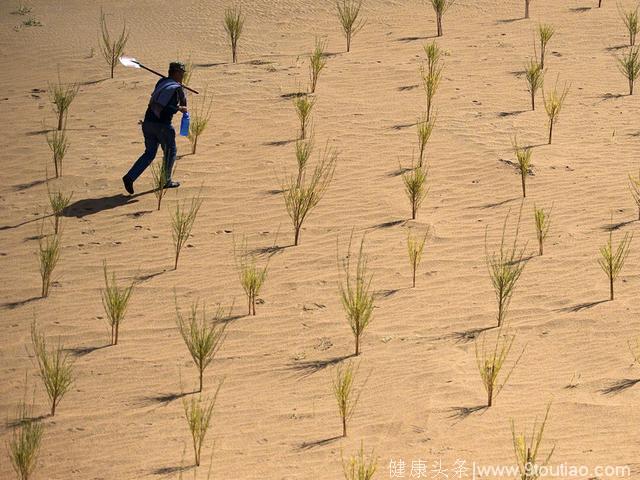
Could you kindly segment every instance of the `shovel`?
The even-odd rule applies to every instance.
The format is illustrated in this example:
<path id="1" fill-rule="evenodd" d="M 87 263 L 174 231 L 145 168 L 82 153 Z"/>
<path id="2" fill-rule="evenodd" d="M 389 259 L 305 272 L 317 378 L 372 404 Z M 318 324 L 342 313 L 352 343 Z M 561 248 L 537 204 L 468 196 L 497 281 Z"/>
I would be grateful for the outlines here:
<path id="1" fill-rule="evenodd" d="M 138 61 L 134 58 L 130 57 L 126 57 L 122 56 L 124 57 L 119 57 L 119 61 L 123 66 L 133 68 L 141 68 L 163 78 L 167 77 L 156 71 L 145 66 Z M 183 84 L 182 87 L 191 92 L 199 95 L 199 92 Z"/>

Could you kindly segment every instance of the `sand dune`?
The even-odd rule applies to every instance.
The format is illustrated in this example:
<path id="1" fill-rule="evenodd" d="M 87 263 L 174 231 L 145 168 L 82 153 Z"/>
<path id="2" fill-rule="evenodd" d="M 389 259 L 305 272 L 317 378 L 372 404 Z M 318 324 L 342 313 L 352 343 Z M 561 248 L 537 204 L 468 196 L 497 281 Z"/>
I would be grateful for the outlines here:
<path id="1" fill-rule="evenodd" d="M 638 98 L 627 96 L 627 82 L 617 70 L 616 57 L 627 40 L 615 3 L 590 0 L 532 1 L 532 19 L 523 21 L 521 1 L 459 1 L 446 15 L 440 46 L 446 51 L 444 75 L 436 98 L 437 124 L 427 150 L 430 194 L 413 222 L 397 167 L 410 165 L 416 149 L 415 123 L 425 101 L 418 69 L 436 29 L 432 10 L 420 1 L 367 0 L 362 10 L 368 21 L 347 54 L 331 1 L 259 0 L 242 4 L 247 17 L 238 64 L 232 64 L 221 21 L 225 2 L 110 1 L 102 5 L 115 27 L 125 15 L 132 34 L 126 52 L 163 71 L 170 60 L 190 56 L 197 66 L 191 85 L 213 94 L 213 119 L 198 144 L 198 153 L 178 159 L 176 176 L 183 186 L 168 193 L 159 212 L 151 192 L 129 198 L 119 180 L 144 148 L 139 126 L 155 77 L 119 66 L 112 80 L 97 47 L 99 4 L 77 0 L 58 2 L 35 0 L 29 3 L 42 26 L 13 30 L 23 18 L 12 14 L 16 1 L 0 4 L 0 34 L 3 176 L 0 188 L 0 295 L 3 341 L 0 350 L 0 417 L 11 418 L 23 394 L 26 373 L 38 416 L 49 411 L 30 350 L 29 326 L 34 315 L 46 332 L 73 350 L 77 380 L 53 418 L 47 417 L 37 479 L 177 478 L 185 447 L 185 465 L 192 460 L 180 393 L 194 390 L 198 377 L 175 326 L 174 288 L 182 308 L 195 300 L 235 307 L 226 342 L 205 376 L 205 393 L 212 393 L 216 379 L 225 377 L 198 478 L 205 478 L 214 440 L 212 479 L 342 479 L 340 455 L 354 453 L 362 441 L 380 457 L 378 478 L 389 478 L 388 462 L 394 459 L 454 462 L 513 463 L 510 418 L 524 428 L 554 400 L 545 438 L 557 444 L 552 463 L 628 465 L 637 476 L 636 446 L 638 386 L 605 392 L 622 380 L 640 378 L 626 345 L 640 330 L 633 295 L 639 281 L 640 255 L 635 239 L 610 303 L 607 280 L 596 261 L 612 220 L 615 240 L 636 229 L 637 210 L 628 191 L 628 174 L 638 172 Z M 504 160 L 514 161 L 510 138 L 515 132 L 523 143 L 535 146 L 520 234 L 529 251 L 536 252 L 532 205 L 554 208 L 544 257 L 533 256 L 524 270 L 509 312 L 514 358 L 526 346 L 522 359 L 493 407 L 467 414 L 486 401 L 474 355 L 473 331 L 495 325 L 496 306 L 484 259 L 485 229 L 493 245 L 510 210 L 510 233 L 522 198 L 518 174 Z M 307 56 L 317 35 L 326 36 L 330 57 L 319 81 L 313 118 L 317 146 L 328 143 L 340 152 L 334 181 L 303 229 L 301 246 L 289 247 L 294 237 L 279 189 L 285 172 L 295 169 L 296 116 L 289 95 L 307 87 Z M 353 351 L 353 341 L 339 300 L 336 237 L 344 250 L 351 232 L 365 237 L 376 296 L 374 319 L 363 341 L 360 376 L 370 375 L 345 440 L 331 390 L 331 368 Z M 47 207 L 45 168 L 52 168 L 44 133 L 55 122 L 46 91 L 60 69 L 61 79 L 81 83 L 68 120 L 70 142 L 63 182 L 74 198 L 64 221 L 62 256 L 49 298 L 42 300 L 36 251 L 42 216 Z M 522 70 L 531 53 L 536 23 L 551 22 L 557 28 L 547 59 L 547 87 L 568 81 L 572 88 L 549 146 L 543 105 L 531 113 Z M 246 234 L 253 249 L 277 245 L 256 316 L 248 316 L 233 260 L 233 238 Z M 103 258 L 124 279 L 139 279 L 117 346 L 109 347 L 100 296 Z M 201 191 L 204 202 L 178 269 L 173 271 L 169 208 Z M 429 227 L 432 231 L 414 290 L 406 252 L 406 231 Z M 0 478 L 14 478 L 8 458 L 3 452 Z M 140 193 L 152 188 L 150 171 L 135 185 Z M 188 153 L 189 143 L 180 137 L 179 154 Z M 3 444 L 10 438 L 11 429 L 2 427 Z"/>

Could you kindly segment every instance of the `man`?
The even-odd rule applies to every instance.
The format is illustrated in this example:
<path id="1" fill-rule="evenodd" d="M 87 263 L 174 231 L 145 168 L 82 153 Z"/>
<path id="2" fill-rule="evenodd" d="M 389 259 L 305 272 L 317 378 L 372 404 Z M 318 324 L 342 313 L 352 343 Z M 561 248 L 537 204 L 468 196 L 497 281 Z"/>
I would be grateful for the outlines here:
<path id="1" fill-rule="evenodd" d="M 152 94 L 142 125 L 145 144 L 145 151 L 122 178 L 125 190 L 130 194 L 134 193 L 133 185 L 136 180 L 153 161 L 160 145 L 164 153 L 164 166 L 166 177 L 164 188 L 176 188 L 180 186 L 179 182 L 173 181 L 171 177 L 177 152 L 175 138 L 176 134 L 171 122 L 174 114 L 179 111 L 185 113 L 187 112 L 186 96 L 182 87 L 182 82 L 185 71 L 185 65 L 180 62 L 172 62 L 169 66 L 168 76 L 158 81 Z"/>

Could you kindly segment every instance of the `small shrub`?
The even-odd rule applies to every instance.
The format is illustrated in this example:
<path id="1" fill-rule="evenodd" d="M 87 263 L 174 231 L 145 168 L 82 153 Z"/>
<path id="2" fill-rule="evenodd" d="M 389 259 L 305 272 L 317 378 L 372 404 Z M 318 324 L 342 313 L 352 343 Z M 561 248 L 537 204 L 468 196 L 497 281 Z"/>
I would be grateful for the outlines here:
<path id="1" fill-rule="evenodd" d="M 190 56 L 189 57 L 185 63 L 185 71 L 183 76 L 182 83 L 183 85 L 188 86 L 196 69 L 196 67 Z"/>
<path id="2" fill-rule="evenodd" d="M 238 41 L 242 34 L 245 20 L 245 16 L 242 14 L 241 7 L 236 5 L 237 6 L 230 7 L 225 10 L 224 17 L 224 27 L 230 42 L 232 53 L 232 63 L 237 63 Z"/>
<path id="3" fill-rule="evenodd" d="M 423 252 L 429 232 L 429 228 L 428 227 L 424 235 L 421 239 L 413 237 L 410 232 L 407 236 L 407 244 L 409 260 L 412 270 L 412 287 L 416 287 L 416 275 L 417 269 L 422 259 Z"/>
<path id="4" fill-rule="evenodd" d="M 105 284 L 105 288 L 101 291 L 102 303 L 107 317 L 107 321 L 111 332 L 111 345 L 118 345 L 119 327 L 125 316 L 129 301 L 134 289 L 135 281 L 127 286 L 119 288 L 114 271 L 109 277 L 106 261 L 103 261 L 103 271 Z"/>
<path id="5" fill-rule="evenodd" d="M 565 83 L 563 90 L 559 92 L 557 88 L 557 82 L 552 92 L 547 96 L 543 90 L 543 96 L 545 105 L 545 109 L 548 117 L 549 125 L 549 136 L 548 143 L 551 144 L 552 142 L 553 129 L 557 121 L 565 100 L 569 92 L 569 86 Z"/>
<path id="6" fill-rule="evenodd" d="M 63 161 L 69 146 L 66 130 L 53 130 L 55 131 L 48 132 L 46 137 L 48 145 L 52 153 L 52 154 L 56 179 L 62 176 L 63 168 Z"/>
<path id="7" fill-rule="evenodd" d="M 639 30 L 639 8 L 637 5 L 636 8 L 632 10 L 623 10 L 620 6 L 619 9 L 620 15 L 629 34 L 629 45 L 634 47 L 636 40 L 637 34 Z"/>
<path id="8" fill-rule="evenodd" d="M 426 185 L 427 175 L 427 167 L 414 166 L 413 168 L 402 174 L 406 194 L 411 206 L 411 219 L 415 220 L 419 209 L 426 197 L 429 190 Z"/>
<path id="9" fill-rule="evenodd" d="M 435 124 L 435 118 L 430 119 L 432 120 L 427 120 L 425 113 L 418 120 L 417 125 L 417 129 L 419 148 L 419 154 L 418 167 L 422 167 L 425 163 L 425 159 L 426 147 L 429 140 L 433 131 Z"/>
<path id="10" fill-rule="evenodd" d="M 32 418 L 32 407 L 23 402 L 20 406 L 18 416 L 15 422 L 10 440 L 8 442 L 8 447 L 11 463 L 17 475 L 20 480 L 30 480 L 36 468 L 41 447 L 44 426 L 40 420 Z"/>
<path id="11" fill-rule="evenodd" d="M 183 404 L 184 412 L 192 439 L 196 466 L 200 466 L 201 453 L 202 447 L 207 433 L 211 425 L 211 421 L 215 405 L 222 383 L 220 381 L 214 395 L 208 399 L 201 396 L 183 399 Z"/>
<path id="12" fill-rule="evenodd" d="M 304 95 L 294 99 L 294 105 L 300 124 L 300 138 L 305 140 L 307 131 L 311 117 L 311 113 L 313 108 L 315 104 L 315 98 L 312 98 L 306 95 Z"/>
<path id="13" fill-rule="evenodd" d="M 443 67 L 442 57 L 443 53 L 435 41 L 423 47 L 427 56 L 427 66 L 421 65 L 420 70 L 426 97 L 426 120 L 431 121 L 433 100 L 438 89 L 442 75 Z"/>
<path id="14" fill-rule="evenodd" d="M 634 87 L 635 82 L 640 74 L 640 47 L 632 47 L 629 51 L 617 59 L 619 68 L 622 73 L 628 81 L 629 89 L 629 95 L 633 95 Z"/>
<path id="15" fill-rule="evenodd" d="M 526 196 L 526 180 L 529 174 L 531 167 L 531 157 L 533 152 L 531 148 L 523 147 L 517 143 L 517 138 L 514 137 L 512 141 L 513 148 L 516 159 L 517 167 L 521 178 L 521 182 L 523 198 L 527 197 Z"/>
<path id="16" fill-rule="evenodd" d="M 20 3 L 18 8 L 14 11 L 10 13 L 15 15 L 19 15 L 23 16 L 28 14 L 32 12 L 32 8 L 23 3 Z"/>
<path id="17" fill-rule="evenodd" d="M 49 186 L 49 184 L 47 184 L 48 197 L 51 209 L 54 216 L 54 233 L 57 235 L 59 232 L 59 228 L 60 220 L 69 204 L 73 195 L 73 192 L 68 195 L 64 193 L 59 189 L 52 191 Z"/>
<path id="18" fill-rule="evenodd" d="M 295 144 L 296 154 L 296 158 L 298 169 L 297 185 L 300 185 L 309 159 L 313 150 L 313 140 L 310 138 L 306 140 L 298 139 Z"/>
<path id="19" fill-rule="evenodd" d="M 74 376 L 72 363 L 69 357 L 69 353 L 65 351 L 64 347 L 59 341 L 56 346 L 51 349 L 47 349 L 47 343 L 44 335 L 38 331 L 35 319 L 31 325 L 31 335 L 32 343 L 40 375 L 51 404 L 50 415 L 54 416 L 58 405 L 73 383 Z"/>
<path id="20" fill-rule="evenodd" d="M 477 339 L 475 343 L 475 352 L 477 365 L 483 385 L 487 394 L 487 407 L 491 407 L 494 400 L 499 394 L 508 381 L 515 367 L 524 353 L 524 349 L 509 371 L 502 378 L 501 374 L 513 345 L 515 339 L 515 335 L 503 334 L 502 329 L 499 329 L 496 336 L 495 345 L 486 346 L 486 333 L 481 334 L 482 339 Z"/>
<path id="21" fill-rule="evenodd" d="M 255 255 L 249 252 L 247 244 L 247 239 L 243 236 L 240 246 L 237 248 L 234 240 L 234 255 L 241 285 L 247 297 L 248 305 L 248 315 L 256 315 L 256 301 L 262 287 L 266 280 L 268 269 L 268 260 L 262 268 L 258 267 Z"/>
<path id="22" fill-rule="evenodd" d="M 551 223 L 551 208 L 547 211 L 541 208 L 537 208 L 534 204 L 534 216 L 536 232 L 537 239 L 539 247 L 539 255 L 542 256 L 544 243 L 549 231 Z"/>
<path id="23" fill-rule="evenodd" d="M 436 15 L 437 25 L 437 36 L 439 37 L 443 35 L 443 30 L 442 23 L 443 17 L 450 7 L 454 4 L 456 0 L 429 0 L 433 8 Z"/>
<path id="24" fill-rule="evenodd" d="M 354 336 L 356 357 L 360 354 L 361 340 L 373 317 L 374 301 L 373 290 L 371 284 L 373 276 L 368 270 L 368 258 L 364 251 L 364 236 L 361 241 L 354 275 L 351 264 L 351 249 L 353 237 L 352 232 L 349 242 L 346 257 L 340 260 L 338 248 L 338 262 L 342 269 L 345 278 L 340 284 L 340 292 L 341 302 L 347 316 L 347 320 Z"/>
<path id="25" fill-rule="evenodd" d="M 110 69 L 110 78 L 114 79 L 114 70 L 119 61 L 119 59 L 124 52 L 129 37 L 129 33 L 126 27 L 126 21 L 123 25 L 122 31 L 117 37 L 112 39 L 107 23 L 105 13 L 101 10 L 100 17 L 100 49 L 105 60 Z"/>
<path id="26" fill-rule="evenodd" d="M 49 83 L 49 92 L 50 100 L 54 106 L 54 110 L 58 118 L 58 131 L 63 130 L 64 125 L 68 112 L 70 106 L 78 93 L 79 87 L 76 83 L 66 85 L 61 82 L 59 74 L 58 76 L 58 82 L 54 84 Z"/>
<path id="27" fill-rule="evenodd" d="M 186 242 L 189 238 L 198 213 L 202 203 L 202 199 L 198 194 L 195 198 L 194 196 L 188 204 L 186 201 L 176 203 L 175 210 L 171 212 L 171 218 L 172 236 L 174 245 L 175 255 L 174 270 L 177 269 L 179 257 L 181 251 Z"/>
<path id="28" fill-rule="evenodd" d="M 196 103 L 195 107 L 191 110 L 189 131 L 188 138 L 192 147 L 192 154 L 196 154 L 198 140 L 207 127 L 211 117 L 211 111 L 213 99 L 208 97 L 206 90 L 200 101 Z"/>
<path id="29" fill-rule="evenodd" d="M 167 172 L 166 163 L 164 159 L 160 162 L 155 162 L 151 165 L 152 179 L 152 187 L 157 200 L 157 210 L 159 211 L 161 207 L 161 203 L 164 196 L 166 192 L 165 186 L 167 182 L 170 177 L 169 173 Z"/>
<path id="30" fill-rule="evenodd" d="M 540 47 L 540 68 L 544 70 L 545 53 L 549 42 L 555 33 L 555 29 L 552 25 L 546 24 L 540 24 L 538 27 L 538 39 Z"/>
<path id="31" fill-rule="evenodd" d="M 338 154 L 333 150 L 326 147 L 323 156 L 308 179 L 305 171 L 300 182 L 296 176 L 291 176 L 283 182 L 282 188 L 286 209 L 289 216 L 292 221 L 294 230 L 294 245 L 297 246 L 299 242 L 301 229 L 304 222 L 310 213 L 320 202 L 332 180 L 335 170 Z"/>
<path id="32" fill-rule="evenodd" d="M 373 477 L 377 469 L 378 458 L 374 456 L 373 450 L 366 459 L 365 456 L 363 442 L 361 441 L 360 449 L 358 450 L 357 454 L 345 461 L 341 454 L 343 469 L 345 480 L 371 480 Z"/>
<path id="33" fill-rule="evenodd" d="M 198 370 L 199 376 L 199 392 L 202 392 L 204 372 L 213 360 L 221 347 L 226 337 L 226 323 L 223 322 L 224 314 L 223 308 L 219 306 L 212 320 L 208 320 L 205 305 L 199 312 L 198 305 L 198 301 L 192 304 L 186 319 L 179 310 L 176 299 L 176 304 L 177 326 L 194 363 Z"/>
<path id="34" fill-rule="evenodd" d="M 614 251 L 613 244 L 613 232 L 610 231 L 607 243 L 600 248 L 600 257 L 598 263 L 609 279 L 610 293 L 610 300 L 614 300 L 614 283 L 623 267 L 630 250 L 630 244 L 634 234 L 626 233 L 623 239 Z"/>
<path id="35" fill-rule="evenodd" d="M 40 21 L 33 17 L 29 17 L 28 19 L 23 21 L 22 25 L 26 27 L 40 27 L 44 25 L 40 22 Z"/>
<path id="36" fill-rule="evenodd" d="M 347 423 L 353 415 L 357 406 L 362 388 L 356 395 L 355 388 L 355 382 L 359 367 L 354 368 L 354 364 L 350 361 L 344 366 L 339 364 L 336 368 L 332 381 L 332 389 L 337 402 L 340 416 L 342 423 L 342 436 L 347 437 Z"/>
<path id="37" fill-rule="evenodd" d="M 528 90 L 531 96 L 531 102 L 532 110 L 535 111 L 535 98 L 537 91 L 543 87 L 544 77 L 544 71 L 539 63 L 534 59 L 530 59 L 525 67 L 525 76 L 527 83 Z"/>
<path id="38" fill-rule="evenodd" d="M 512 439 L 517 463 L 520 473 L 520 480 L 536 480 L 539 476 L 539 468 L 547 465 L 553 454 L 555 449 L 555 444 L 541 464 L 538 464 L 538 456 L 540 452 L 540 448 L 543 438 L 544 431 L 548 418 L 551 405 L 547 406 L 544 419 L 538 428 L 537 417 L 534 422 L 531 435 L 528 439 L 526 433 L 516 434 L 513 418 L 511 421 Z"/>
<path id="39" fill-rule="evenodd" d="M 498 327 L 502 326 L 506 318 L 508 308 L 518 281 L 525 267 L 527 262 L 524 258 L 526 246 L 521 248 L 518 245 L 518 238 L 520 222 L 520 216 L 519 216 L 512 246 L 506 245 L 506 229 L 509 215 L 507 215 L 504 222 L 502 232 L 500 245 L 498 251 L 489 252 L 487 244 L 487 236 L 488 228 L 485 232 L 485 248 L 486 262 L 498 305 L 497 322 Z"/>
<path id="40" fill-rule="evenodd" d="M 310 93 L 314 94 L 317 84 L 318 78 L 320 73 L 325 67 L 327 62 L 325 54 L 326 44 L 326 40 L 316 39 L 314 51 L 312 53 L 309 58 Z"/>
<path id="41" fill-rule="evenodd" d="M 45 299 L 48 295 L 53 272 L 60 258 L 60 234 L 44 235 L 41 230 L 41 234 L 39 240 L 39 249 L 38 254 L 42 284 L 41 295 Z"/>
<path id="42" fill-rule="evenodd" d="M 338 17 L 344 34 L 346 39 L 346 49 L 349 53 L 352 39 L 363 27 L 365 23 L 365 19 L 359 19 L 361 7 L 362 7 L 362 0 L 337 0 L 336 5 Z"/>
<path id="43" fill-rule="evenodd" d="M 638 209 L 638 218 L 640 221 L 640 170 L 637 178 L 629 175 L 629 185 L 631 193 Z"/>

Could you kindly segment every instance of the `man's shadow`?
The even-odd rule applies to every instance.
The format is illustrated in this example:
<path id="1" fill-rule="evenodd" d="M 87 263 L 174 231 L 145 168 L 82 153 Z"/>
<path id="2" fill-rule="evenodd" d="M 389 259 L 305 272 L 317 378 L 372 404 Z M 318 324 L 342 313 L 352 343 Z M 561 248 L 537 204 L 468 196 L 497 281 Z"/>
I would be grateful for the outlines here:
<path id="1" fill-rule="evenodd" d="M 79 200 L 69 205 L 62 214 L 66 217 L 73 217 L 80 218 L 107 210 L 113 209 L 121 206 L 138 202 L 137 197 L 151 193 L 152 189 L 132 195 L 120 194 L 105 197 L 95 198 L 88 198 Z"/>

